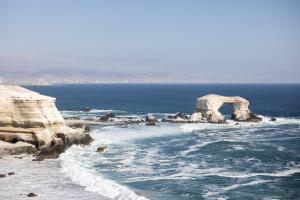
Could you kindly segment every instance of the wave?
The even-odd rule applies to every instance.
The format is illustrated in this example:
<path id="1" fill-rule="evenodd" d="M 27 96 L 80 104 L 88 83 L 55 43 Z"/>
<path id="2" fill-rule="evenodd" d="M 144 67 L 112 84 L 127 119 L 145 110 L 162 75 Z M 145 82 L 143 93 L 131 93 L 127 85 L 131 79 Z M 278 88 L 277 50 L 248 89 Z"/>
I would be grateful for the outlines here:
<path id="1" fill-rule="evenodd" d="M 182 124 L 181 128 L 183 132 L 190 132 L 202 130 L 208 130 L 217 129 L 215 130 L 224 129 L 233 129 L 250 128 L 248 127 L 255 128 L 265 127 L 268 126 L 273 127 L 278 125 L 291 124 L 300 124 L 300 119 L 298 118 L 293 118 L 285 117 L 287 118 L 280 117 L 276 118 L 276 121 L 270 121 L 271 117 L 265 116 L 261 116 L 263 120 L 261 120 L 263 121 L 258 123 L 256 122 L 238 122 L 238 125 L 236 124 L 237 122 L 232 120 L 227 120 L 228 124 L 216 124 L 206 123 L 202 123 Z"/>
<path id="2" fill-rule="evenodd" d="M 221 188 L 220 187 L 219 191 L 208 192 L 202 196 L 206 197 L 204 198 L 208 198 L 208 197 L 217 195 L 233 190 L 237 189 L 241 187 L 251 186 L 265 183 L 270 182 L 270 180 L 255 180 L 247 183 L 239 184 L 235 184 L 227 187 Z"/>
<path id="3" fill-rule="evenodd" d="M 205 176 L 217 176 L 231 178 L 248 178 L 260 176 L 277 177 L 285 177 L 293 175 L 293 174 L 300 173 L 300 165 L 297 165 L 296 168 L 292 168 L 281 171 L 277 171 L 272 173 L 252 173 L 244 174 L 242 173 L 226 172 L 214 174 L 208 174 Z"/>
<path id="4" fill-rule="evenodd" d="M 69 150 L 60 156 L 62 171 L 64 173 L 72 179 L 72 181 L 79 185 L 84 187 L 88 191 L 95 192 L 100 195 L 107 198 L 111 199 L 122 200 L 146 200 L 148 199 L 137 194 L 133 191 L 128 188 L 113 181 L 102 177 L 97 174 L 93 169 L 88 169 L 82 166 L 74 160 L 72 159 L 72 155 L 69 155 L 71 150 Z"/>

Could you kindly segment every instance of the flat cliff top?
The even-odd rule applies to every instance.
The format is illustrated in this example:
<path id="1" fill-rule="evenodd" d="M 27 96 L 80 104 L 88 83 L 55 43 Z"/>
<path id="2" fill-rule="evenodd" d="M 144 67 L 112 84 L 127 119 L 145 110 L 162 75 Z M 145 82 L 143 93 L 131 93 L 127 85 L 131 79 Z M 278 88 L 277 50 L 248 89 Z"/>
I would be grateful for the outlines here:
<path id="1" fill-rule="evenodd" d="M 19 86 L 5 85 L 0 85 L 0 99 L 12 99 L 37 100 L 48 100 L 52 101 L 56 99 L 55 98 L 39 94 L 39 93 L 31 91 L 27 89 L 23 88 Z"/>

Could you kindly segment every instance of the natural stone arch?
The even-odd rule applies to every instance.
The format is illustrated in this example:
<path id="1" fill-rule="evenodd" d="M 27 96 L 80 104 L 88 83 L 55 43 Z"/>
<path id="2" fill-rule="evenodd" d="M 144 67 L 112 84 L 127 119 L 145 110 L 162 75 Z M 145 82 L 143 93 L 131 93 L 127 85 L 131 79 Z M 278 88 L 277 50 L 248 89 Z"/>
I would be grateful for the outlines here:
<path id="1" fill-rule="evenodd" d="M 232 104 L 233 107 L 232 116 L 233 119 L 239 121 L 255 121 L 254 119 L 258 120 L 259 118 L 253 113 L 249 110 L 249 102 L 247 99 L 237 96 L 224 96 L 212 94 L 211 94 L 204 96 L 197 99 L 196 104 L 196 112 L 201 113 L 203 118 L 210 122 L 215 123 L 220 123 L 225 121 L 225 119 L 221 113 L 220 114 L 219 110 L 222 106 L 225 103 Z"/>

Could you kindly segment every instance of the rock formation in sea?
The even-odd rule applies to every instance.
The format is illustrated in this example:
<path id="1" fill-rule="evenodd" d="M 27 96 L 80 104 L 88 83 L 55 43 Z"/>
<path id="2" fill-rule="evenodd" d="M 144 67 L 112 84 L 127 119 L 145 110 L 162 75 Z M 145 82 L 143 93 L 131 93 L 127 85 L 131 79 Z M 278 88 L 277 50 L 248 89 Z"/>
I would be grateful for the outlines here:
<path id="1" fill-rule="evenodd" d="M 247 99 L 237 96 L 224 96 L 212 94 L 210 94 L 196 99 L 196 111 L 195 113 L 191 115 L 191 121 L 195 120 L 200 121 L 201 116 L 203 121 L 207 121 L 213 123 L 221 123 L 225 122 L 225 118 L 224 117 L 219 111 L 223 104 L 227 103 L 232 105 L 233 106 L 232 117 L 235 121 L 243 121 L 256 122 L 261 121 L 261 118 L 257 116 L 257 115 L 249 110 L 249 102 Z"/>
<path id="2" fill-rule="evenodd" d="M 30 145 L 33 145 L 38 153 L 44 154 L 56 151 L 58 149 L 54 147 L 60 146 L 62 152 L 65 147 L 73 144 L 88 143 L 93 139 L 85 132 L 84 127 L 80 128 L 72 128 L 66 125 L 63 118 L 57 109 L 55 103 L 56 99 L 52 97 L 42 95 L 19 86 L 0 85 L 0 140 L 2 140 L 0 147 L 0 153 L 21 153 L 16 149 L 32 149 Z"/>

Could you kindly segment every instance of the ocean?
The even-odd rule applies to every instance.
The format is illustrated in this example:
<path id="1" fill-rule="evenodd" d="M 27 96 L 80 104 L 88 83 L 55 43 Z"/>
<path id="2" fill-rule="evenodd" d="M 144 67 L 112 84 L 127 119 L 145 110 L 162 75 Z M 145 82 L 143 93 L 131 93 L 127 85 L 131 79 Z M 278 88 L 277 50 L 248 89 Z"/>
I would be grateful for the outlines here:
<path id="1" fill-rule="evenodd" d="M 259 123 L 236 123 L 229 120 L 229 124 L 173 124 L 162 122 L 152 128 L 143 123 L 118 126 L 92 126 L 91 135 L 95 140 L 89 147 L 73 146 L 59 157 L 57 166 L 61 174 L 72 183 L 68 185 L 68 191 L 72 192 L 71 188 L 81 188 L 85 191 L 104 199 L 151 199 L 155 200 L 204 199 L 265 199 L 300 199 L 300 85 L 261 84 L 104 84 L 102 85 L 64 85 L 42 86 L 24 86 L 34 91 L 57 98 L 57 107 L 65 117 L 76 116 L 83 118 L 92 118 L 112 111 L 117 117 L 134 117 L 141 118 L 150 112 L 160 119 L 172 113 L 180 112 L 189 114 L 194 111 L 196 98 L 210 93 L 231 96 L 241 96 L 247 98 L 250 102 L 250 109 L 254 112 L 263 116 L 263 121 Z M 228 119 L 231 113 L 231 105 L 224 105 L 220 110 Z M 107 146 L 107 152 L 97 154 L 96 149 L 100 146 Z M 93 109 L 87 113 L 82 111 L 86 106 Z M 82 195 L 71 199 L 85 199 Z M 277 121 L 270 121 L 270 117 L 276 117 Z M 58 180 L 56 184 L 66 184 Z"/>

